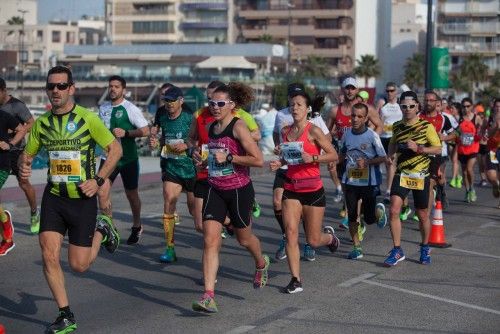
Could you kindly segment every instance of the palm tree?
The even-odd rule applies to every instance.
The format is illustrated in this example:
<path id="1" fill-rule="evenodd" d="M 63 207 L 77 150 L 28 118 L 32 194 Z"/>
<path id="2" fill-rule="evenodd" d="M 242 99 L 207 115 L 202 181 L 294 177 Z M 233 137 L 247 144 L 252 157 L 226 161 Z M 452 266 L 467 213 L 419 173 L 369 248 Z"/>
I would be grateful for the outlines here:
<path id="1" fill-rule="evenodd" d="M 325 58 L 317 56 L 309 55 L 303 65 L 303 73 L 305 76 L 309 76 L 317 78 L 326 78 L 330 77 L 330 66 Z"/>
<path id="2" fill-rule="evenodd" d="M 268 34 L 264 34 L 259 36 L 259 41 L 263 43 L 267 43 L 271 44 L 274 43 L 274 39 L 272 35 Z"/>
<path id="3" fill-rule="evenodd" d="M 424 55 L 419 53 L 415 53 L 412 57 L 408 58 L 404 67 L 405 71 L 404 76 L 404 81 L 411 89 L 416 90 L 424 86 L 424 76 L 425 60 Z"/>
<path id="4" fill-rule="evenodd" d="M 468 91 L 473 101 L 474 101 L 476 90 L 479 84 L 483 82 L 487 79 L 488 71 L 488 66 L 484 64 L 483 57 L 479 54 L 472 54 L 465 58 L 458 71 L 460 76 L 464 79 L 468 81 Z"/>
<path id="5" fill-rule="evenodd" d="M 14 16 L 7 20 L 7 24 L 12 25 L 20 25 L 24 24 L 24 19 L 21 17 L 18 16 Z"/>
<path id="6" fill-rule="evenodd" d="M 365 78 L 365 88 L 368 84 L 368 79 L 374 77 L 378 77 L 381 73 L 380 66 L 377 59 L 372 55 L 362 55 L 360 60 L 357 60 L 358 66 L 355 67 L 354 72 L 355 75 Z"/>

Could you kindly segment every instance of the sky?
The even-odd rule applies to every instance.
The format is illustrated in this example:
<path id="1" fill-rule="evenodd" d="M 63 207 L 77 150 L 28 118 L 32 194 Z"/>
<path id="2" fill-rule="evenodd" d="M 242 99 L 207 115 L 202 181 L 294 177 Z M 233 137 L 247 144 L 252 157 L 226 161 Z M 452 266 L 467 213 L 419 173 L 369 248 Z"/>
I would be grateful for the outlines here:
<path id="1" fill-rule="evenodd" d="M 99 16 L 104 17 L 104 0 L 38 0 L 38 23 L 46 23 L 51 20 L 59 19 L 68 20 L 78 20 L 82 15 Z"/>

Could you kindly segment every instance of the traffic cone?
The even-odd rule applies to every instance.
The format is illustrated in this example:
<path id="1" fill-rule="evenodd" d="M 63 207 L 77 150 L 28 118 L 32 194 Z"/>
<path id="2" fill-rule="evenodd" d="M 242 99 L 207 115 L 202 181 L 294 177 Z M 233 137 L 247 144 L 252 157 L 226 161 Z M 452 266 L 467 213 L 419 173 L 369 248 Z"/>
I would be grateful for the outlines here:
<path id="1" fill-rule="evenodd" d="M 434 211 L 434 215 L 432 223 L 431 230 L 429 238 L 429 246 L 434 247 L 442 248 L 446 248 L 451 247 L 451 244 L 448 244 L 445 239 L 445 234 L 443 221 L 442 206 L 441 201 L 436 200 Z"/>

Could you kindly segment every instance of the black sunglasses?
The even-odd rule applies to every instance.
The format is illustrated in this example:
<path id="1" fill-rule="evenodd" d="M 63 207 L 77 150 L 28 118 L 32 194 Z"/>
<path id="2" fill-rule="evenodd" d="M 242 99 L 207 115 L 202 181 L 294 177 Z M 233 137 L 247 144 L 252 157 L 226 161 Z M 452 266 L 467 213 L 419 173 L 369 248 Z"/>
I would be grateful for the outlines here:
<path id="1" fill-rule="evenodd" d="M 224 107 L 229 101 L 219 101 L 209 100 L 208 102 L 211 107 L 215 107 L 216 106 L 220 108 Z"/>
<path id="2" fill-rule="evenodd" d="M 395 89 L 387 89 L 386 91 L 387 93 L 391 92 L 395 92 L 397 90 Z"/>
<path id="3" fill-rule="evenodd" d="M 71 86 L 71 83 L 46 83 L 46 89 L 50 91 L 55 90 L 53 89 L 57 87 L 58 90 L 63 91 L 67 89 Z"/>
<path id="4" fill-rule="evenodd" d="M 471 104 L 464 104 L 462 105 L 464 108 L 468 108 L 472 106 Z"/>
<path id="5" fill-rule="evenodd" d="M 416 107 L 416 104 L 407 105 L 403 104 L 400 105 L 401 109 L 405 110 L 403 109 L 412 109 Z"/>
<path id="6" fill-rule="evenodd" d="M 174 103 L 178 101 L 178 99 L 164 99 L 164 102 L 167 103 Z"/>

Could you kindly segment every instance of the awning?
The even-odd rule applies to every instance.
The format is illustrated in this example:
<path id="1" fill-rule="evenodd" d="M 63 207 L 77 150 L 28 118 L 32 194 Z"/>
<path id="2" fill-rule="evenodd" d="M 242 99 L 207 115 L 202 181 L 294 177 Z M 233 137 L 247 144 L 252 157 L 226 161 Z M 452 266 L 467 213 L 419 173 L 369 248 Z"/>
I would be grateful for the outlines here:
<path id="1" fill-rule="evenodd" d="M 195 67 L 201 69 L 222 69 L 226 68 L 235 69 L 257 69 L 257 64 L 249 62 L 245 57 L 241 56 L 213 56 L 195 65 Z"/>

